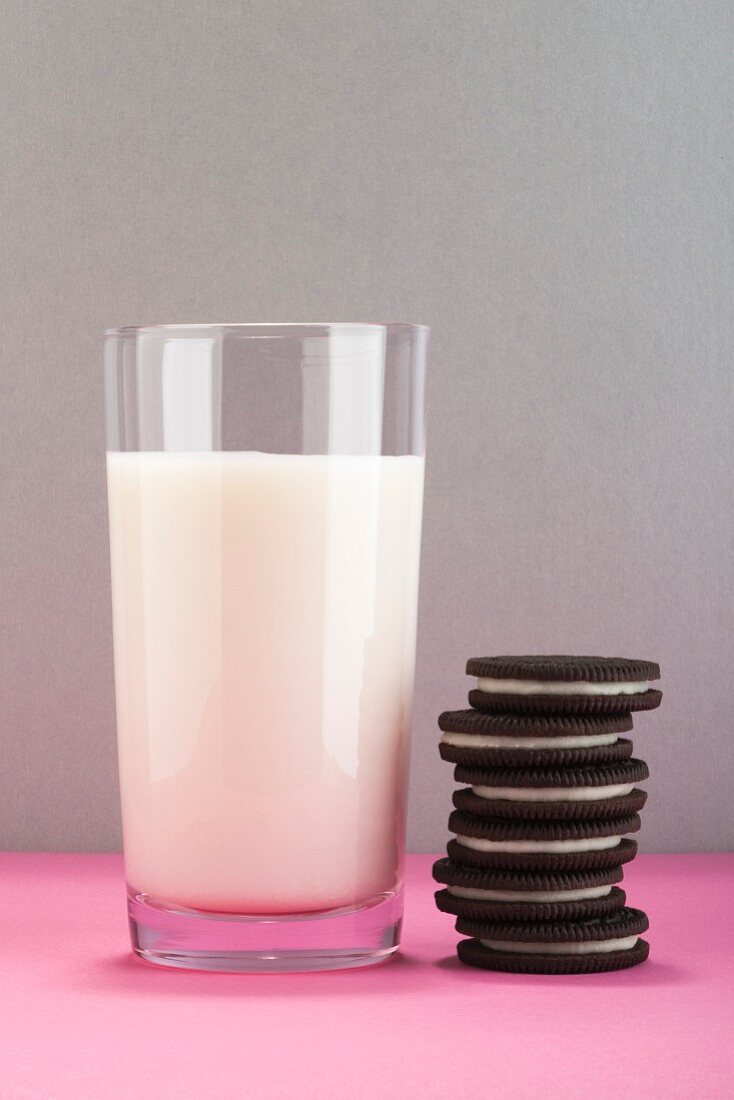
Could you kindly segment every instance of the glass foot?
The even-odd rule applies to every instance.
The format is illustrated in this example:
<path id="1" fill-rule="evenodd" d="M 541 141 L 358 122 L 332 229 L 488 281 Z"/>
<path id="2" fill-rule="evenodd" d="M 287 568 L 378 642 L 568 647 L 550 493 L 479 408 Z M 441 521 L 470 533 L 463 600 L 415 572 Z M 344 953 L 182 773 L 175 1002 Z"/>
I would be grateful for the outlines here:
<path id="1" fill-rule="evenodd" d="M 140 957 L 154 964 L 177 968 L 224 972 L 308 972 L 370 966 L 388 960 L 398 951 L 403 908 L 403 891 L 379 895 L 357 906 L 302 914 L 256 915 L 223 914 L 164 906 L 145 895 L 128 888 L 128 912 L 133 950 Z"/>

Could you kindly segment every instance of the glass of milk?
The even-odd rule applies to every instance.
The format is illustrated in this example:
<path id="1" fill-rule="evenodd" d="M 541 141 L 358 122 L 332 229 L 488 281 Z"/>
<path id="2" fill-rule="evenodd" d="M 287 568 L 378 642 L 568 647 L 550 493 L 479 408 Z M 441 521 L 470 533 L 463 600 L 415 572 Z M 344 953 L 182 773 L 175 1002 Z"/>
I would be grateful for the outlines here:
<path id="1" fill-rule="evenodd" d="M 305 971 L 370 965 L 388 959 L 398 949 L 401 925 L 406 786 L 414 670 L 424 459 L 424 374 L 428 331 L 424 326 L 392 324 L 148 325 L 109 331 L 105 343 L 107 458 L 119 766 L 129 915 L 133 950 L 151 963 L 221 971 Z"/>

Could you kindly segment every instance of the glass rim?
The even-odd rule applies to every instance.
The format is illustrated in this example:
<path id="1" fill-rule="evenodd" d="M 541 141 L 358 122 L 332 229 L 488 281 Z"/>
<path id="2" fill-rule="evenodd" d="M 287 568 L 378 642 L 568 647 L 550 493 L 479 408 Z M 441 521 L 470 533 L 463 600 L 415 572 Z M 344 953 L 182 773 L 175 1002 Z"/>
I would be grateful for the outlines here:
<path id="1" fill-rule="evenodd" d="M 331 330 L 382 330 L 386 332 L 407 332 L 427 334 L 431 331 L 428 325 L 402 322 L 275 322 L 271 323 L 231 322 L 203 322 L 199 323 L 154 323 L 150 324 L 112 327 L 105 330 L 104 338 L 129 337 L 147 334 L 169 335 L 173 337 L 186 338 L 202 332 L 215 333 L 229 333 L 245 337 L 272 338 L 297 338 L 302 332 L 304 336 L 324 334 Z"/>

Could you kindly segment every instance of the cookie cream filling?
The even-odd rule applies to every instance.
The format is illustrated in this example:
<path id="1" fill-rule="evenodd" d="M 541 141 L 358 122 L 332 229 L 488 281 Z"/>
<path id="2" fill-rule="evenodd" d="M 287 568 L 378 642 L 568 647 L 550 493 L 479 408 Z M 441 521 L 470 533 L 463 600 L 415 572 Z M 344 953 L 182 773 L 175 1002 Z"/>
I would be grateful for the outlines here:
<path id="1" fill-rule="evenodd" d="M 627 795 L 635 788 L 633 783 L 627 784 L 615 784 L 603 786 L 587 786 L 571 788 L 551 787 L 523 788 L 486 786 L 482 785 L 472 786 L 473 793 L 482 798 L 529 802 L 566 802 L 593 801 Z"/>
<path id="2" fill-rule="evenodd" d="M 648 682 L 600 682 L 578 681 L 543 681 L 527 679 L 491 678 L 482 677 L 477 680 L 478 690 L 491 694 L 538 695 L 568 695 L 601 696 L 625 695 L 642 693 L 648 690 Z"/>
<path id="3" fill-rule="evenodd" d="M 447 731 L 441 738 L 441 742 L 455 747 L 468 748 L 490 748 L 530 750 L 537 749 L 562 749 L 581 748 L 610 745 L 617 742 L 619 738 L 618 734 L 613 733 L 587 736 L 581 735 L 562 737 L 520 737 L 498 736 Z"/>
<path id="4" fill-rule="evenodd" d="M 456 897 L 472 900 L 491 900 L 513 902 L 556 902 L 584 900 L 606 896 L 611 892 L 611 884 L 596 887 L 592 887 L 561 891 L 513 891 L 447 886 L 448 892 Z"/>
<path id="5" fill-rule="evenodd" d="M 503 941 L 480 939 L 482 945 L 497 951 L 533 954 L 575 955 L 605 953 L 632 949 L 640 938 L 636 935 L 629 936 L 598 941 L 547 943 L 512 941 Z"/>
<path id="6" fill-rule="evenodd" d="M 456 834 L 457 842 L 470 849 L 481 852 L 512 853 L 566 853 L 607 850 L 618 846 L 622 839 L 622 835 L 568 840 L 530 840 L 498 841 Z"/>

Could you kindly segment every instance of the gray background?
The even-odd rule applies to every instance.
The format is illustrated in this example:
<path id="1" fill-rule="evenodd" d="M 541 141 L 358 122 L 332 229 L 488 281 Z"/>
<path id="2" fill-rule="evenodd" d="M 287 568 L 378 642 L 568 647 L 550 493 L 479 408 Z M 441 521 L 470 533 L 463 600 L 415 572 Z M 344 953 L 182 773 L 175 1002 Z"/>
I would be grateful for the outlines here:
<path id="1" fill-rule="evenodd" d="M 9 848 L 109 849 L 119 845 L 114 739 L 100 338 L 105 326 L 156 320 L 416 320 L 432 325 L 430 416 L 410 837 L 413 850 L 437 850 L 445 843 L 452 770 L 438 759 L 436 715 L 465 699 L 464 660 L 475 653 L 544 651 L 617 653 L 659 659 L 664 671 L 664 708 L 638 720 L 638 748 L 653 770 L 642 841 L 649 850 L 717 849 L 732 846 L 732 289 L 732 3 L 523 0 L 344 0 L 334 3 L 125 0 L 4 1 L 0 5 L 2 340 L 0 845 Z"/>

